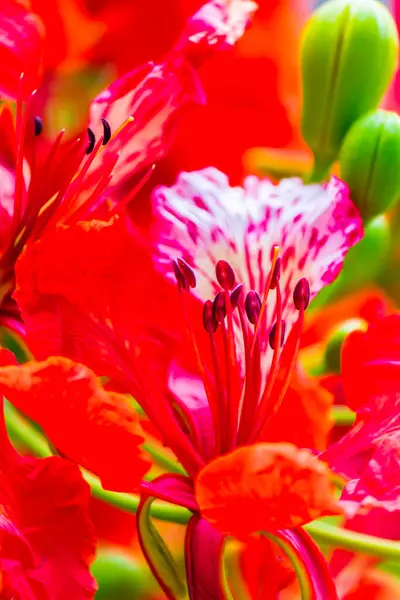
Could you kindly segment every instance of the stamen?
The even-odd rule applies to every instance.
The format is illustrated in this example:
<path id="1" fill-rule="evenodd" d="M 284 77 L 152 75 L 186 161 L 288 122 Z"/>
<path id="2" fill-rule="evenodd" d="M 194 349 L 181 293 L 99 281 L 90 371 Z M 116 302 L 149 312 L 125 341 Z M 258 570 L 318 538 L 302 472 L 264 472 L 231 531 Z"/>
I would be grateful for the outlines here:
<path id="1" fill-rule="evenodd" d="M 225 295 L 223 291 L 220 291 L 216 296 L 213 303 L 213 314 L 215 319 L 218 323 L 222 323 L 224 321 L 226 314 L 226 308 Z"/>
<path id="2" fill-rule="evenodd" d="M 277 338 L 277 322 L 276 322 L 271 329 L 269 337 L 269 342 L 270 346 L 274 351 Z M 284 321 L 282 319 L 281 324 L 281 335 L 280 346 L 282 347 L 285 337 L 286 325 Z"/>
<path id="3" fill-rule="evenodd" d="M 196 278 L 195 274 L 193 270 L 184 259 L 178 257 L 177 262 L 178 264 L 181 272 L 185 279 L 187 284 L 190 288 L 195 288 L 196 286 Z"/>
<path id="4" fill-rule="evenodd" d="M 310 299 L 310 288 L 308 280 L 306 278 L 302 278 L 297 283 L 293 293 L 293 298 L 295 306 L 298 310 L 305 310 L 308 306 Z"/>
<path id="5" fill-rule="evenodd" d="M 105 146 L 110 141 L 112 133 L 111 132 L 111 127 L 107 120 L 105 118 L 101 118 L 101 119 L 103 126 L 103 140 L 102 145 Z"/>
<path id="6" fill-rule="evenodd" d="M 280 279 L 281 269 L 281 257 L 278 256 L 276 260 L 276 261 L 273 273 L 271 280 L 270 289 L 274 290 L 276 288 L 277 284 Z"/>
<path id="7" fill-rule="evenodd" d="M 186 281 L 180 269 L 176 260 L 172 260 L 173 270 L 177 281 L 178 289 L 186 289 Z"/>
<path id="8" fill-rule="evenodd" d="M 218 322 L 215 318 L 213 312 L 213 303 L 211 300 L 207 300 L 203 307 L 203 323 L 205 330 L 209 333 L 214 333 L 218 326 Z"/>
<path id="9" fill-rule="evenodd" d="M 34 119 L 34 133 L 35 137 L 39 136 L 42 133 L 43 129 L 43 124 L 42 120 L 39 116 L 35 116 Z"/>
<path id="10" fill-rule="evenodd" d="M 227 261 L 223 260 L 218 260 L 216 267 L 216 274 L 217 280 L 221 287 L 225 290 L 232 290 L 234 286 L 235 282 L 235 275 L 233 270 L 231 266 Z"/>
<path id="11" fill-rule="evenodd" d="M 247 317 L 251 324 L 255 325 L 258 321 L 260 315 L 261 307 L 261 300 L 257 292 L 252 290 L 246 295 L 245 305 L 245 309 Z"/>
<path id="12" fill-rule="evenodd" d="M 95 146 L 96 140 L 94 132 L 88 127 L 87 129 L 88 139 L 89 137 L 89 142 L 86 149 L 86 154 L 90 155 L 93 151 Z"/>
<path id="13" fill-rule="evenodd" d="M 232 307 L 233 312 L 237 308 L 242 293 L 243 287 L 243 283 L 240 283 L 233 289 L 230 295 L 230 300 Z"/>

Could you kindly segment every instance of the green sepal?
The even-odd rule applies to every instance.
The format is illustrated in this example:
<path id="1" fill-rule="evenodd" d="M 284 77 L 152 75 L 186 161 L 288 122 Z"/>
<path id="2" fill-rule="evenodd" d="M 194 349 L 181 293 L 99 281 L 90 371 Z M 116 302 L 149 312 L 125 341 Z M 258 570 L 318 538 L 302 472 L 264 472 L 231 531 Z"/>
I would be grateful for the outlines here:
<path id="1" fill-rule="evenodd" d="M 140 544 L 144 555 L 153 573 L 169 600 L 188 600 L 189 596 L 184 568 L 178 565 L 169 549 L 152 521 L 150 512 L 154 497 L 144 497 L 141 501 L 137 513 L 137 527 Z"/>

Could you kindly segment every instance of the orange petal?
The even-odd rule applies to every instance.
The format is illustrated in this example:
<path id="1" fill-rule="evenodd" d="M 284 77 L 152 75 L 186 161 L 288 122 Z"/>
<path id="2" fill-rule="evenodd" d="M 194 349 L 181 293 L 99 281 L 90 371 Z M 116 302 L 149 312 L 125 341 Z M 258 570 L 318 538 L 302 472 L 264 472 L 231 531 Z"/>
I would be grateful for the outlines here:
<path id="1" fill-rule="evenodd" d="M 269 531 L 300 526 L 312 520 L 328 514 L 336 514 L 340 512 L 336 504 L 327 466 L 319 460 L 308 450 L 301 450 L 290 444 L 280 443 L 275 444 L 260 443 L 240 448 L 209 463 L 199 474 L 196 484 L 196 498 L 203 516 L 223 532 L 239 536 L 262 530 Z"/>
<path id="2" fill-rule="evenodd" d="M 67 457 L 92 471 L 99 476 L 104 487 L 119 491 L 133 491 L 140 482 L 149 465 L 139 447 L 144 440 L 135 411 L 129 404 L 124 396 L 104 390 L 95 375 L 84 366 L 64 358 L 53 357 L 43 362 L 31 362 L 21 366 L 8 366 L 0 369 L 0 392 L 19 409 L 38 423 L 55 446 Z"/>

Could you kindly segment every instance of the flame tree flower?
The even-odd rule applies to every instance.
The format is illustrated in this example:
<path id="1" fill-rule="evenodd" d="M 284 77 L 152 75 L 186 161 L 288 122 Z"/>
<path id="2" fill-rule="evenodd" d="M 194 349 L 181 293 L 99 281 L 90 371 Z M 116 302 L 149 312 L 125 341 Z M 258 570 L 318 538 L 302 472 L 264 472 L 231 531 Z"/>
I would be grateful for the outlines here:
<path id="1" fill-rule="evenodd" d="M 268 181 L 249 177 L 242 188 L 230 188 L 226 176 L 213 168 L 181 175 L 173 188 L 158 188 L 153 197 L 157 217 L 152 234 L 154 260 L 158 271 L 152 275 L 144 252 L 122 215 L 89 228 L 83 223 L 72 224 L 29 244 L 18 266 L 19 296 L 33 346 L 45 353 L 43 330 L 53 350 L 87 362 L 97 373 L 111 377 L 123 389 L 133 395 L 186 470 L 187 475 L 167 475 L 142 485 L 143 499 L 137 519 L 143 550 L 168 597 L 179 597 L 179 589 L 186 587 L 165 565 L 159 541 L 148 518 L 151 503 L 156 496 L 194 511 L 186 536 L 187 585 L 195 598 L 203 585 L 213 597 L 220 597 L 220 558 L 227 534 L 246 539 L 255 531 L 265 531 L 297 561 L 306 563 L 310 586 L 319 598 L 335 597 L 322 556 L 299 526 L 322 515 L 338 512 L 329 472 L 309 448 L 324 447 L 330 396 L 309 382 L 296 366 L 302 324 L 309 299 L 337 276 L 348 248 L 362 237 L 362 221 L 349 199 L 346 186 L 334 177 L 328 184 L 306 186 L 296 179 L 283 180 L 277 187 Z M 182 340 L 179 318 L 171 319 L 180 300 L 186 339 Z M 63 452 L 61 430 L 52 429 L 52 441 Z M 320 431 L 310 415 L 310 406 L 320 411 Z M 28 395 L 20 407 L 32 416 L 32 403 Z M 276 594 L 282 579 L 271 576 L 271 590 Z M 47 419 L 55 421 L 56 406 L 46 406 Z M 207 560 L 198 560 L 200 550 L 207 547 Z M 135 255 L 135 268 L 127 266 Z M 13 397 L 12 382 L 6 393 Z"/>
<path id="2" fill-rule="evenodd" d="M 40 142 L 43 122 L 32 113 L 36 89 L 40 82 L 37 66 L 42 41 L 40 22 L 19 2 L 7 2 L 1 15 L 7 36 L 0 41 L 0 54 L 4 59 L 0 81 L 0 95 L 17 99 L 15 131 L 10 111 L 5 107 L 0 117 L 0 125 L 3 133 L 0 160 L 2 176 L 1 186 L 2 238 L 0 252 L 2 322 L 21 330 L 19 315 L 11 296 L 14 286 L 14 264 L 27 240 L 39 237 L 44 228 L 90 219 L 100 214 L 110 216 L 132 199 L 151 174 L 154 164 L 166 154 L 181 117 L 191 104 L 205 101 L 196 69 L 211 53 L 230 48 L 242 34 L 256 5 L 248 0 L 237 0 L 227 5 L 217 0 L 211 0 L 192 17 L 177 44 L 160 62 L 146 64 L 118 80 L 94 99 L 91 105 L 87 131 L 80 137 L 63 144 L 64 130 L 59 133 L 47 153 L 43 153 Z"/>

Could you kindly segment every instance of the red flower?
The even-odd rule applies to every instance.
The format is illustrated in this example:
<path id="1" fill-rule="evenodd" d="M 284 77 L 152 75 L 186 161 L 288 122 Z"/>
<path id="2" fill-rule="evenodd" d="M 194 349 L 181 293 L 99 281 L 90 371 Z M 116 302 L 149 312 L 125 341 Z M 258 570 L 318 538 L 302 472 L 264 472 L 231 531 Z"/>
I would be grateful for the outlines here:
<path id="1" fill-rule="evenodd" d="M 96 587 L 88 566 L 94 554 L 95 544 L 93 528 L 89 519 L 88 508 L 90 496 L 89 488 L 82 478 L 77 466 L 58 457 L 38 459 L 18 455 L 8 440 L 2 414 L 0 429 L 1 484 L 0 501 L 1 506 L 0 547 L 0 594 L 2 598 L 13 598 L 20 600 L 71 600 L 87 600 L 94 597 Z"/>
<path id="2" fill-rule="evenodd" d="M 334 498 L 332 485 L 329 481 L 328 470 L 312 453 L 306 450 L 300 450 L 289 444 L 274 444 L 260 443 L 241 448 L 214 460 L 201 471 L 196 481 L 196 496 L 202 515 L 217 527 L 226 533 L 232 533 L 232 526 L 237 535 L 249 534 L 258 531 L 274 531 L 287 528 L 294 528 L 327 514 L 333 514 L 338 511 Z"/>
<path id="3" fill-rule="evenodd" d="M 105 488 L 110 488 L 119 491 L 133 491 L 139 484 L 150 465 L 140 450 L 140 445 L 144 441 L 135 411 L 124 396 L 104 390 L 95 375 L 84 366 L 62 358 L 52 358 L 42 363 L 28 363 L 22 366 L 0 367 L 0 391 L 18 408 L 40 424 L 52 442 L 64 455 L 99 475 Z M 130 465 L 128 469 L 123 457 L 129 455 Z"/>
<path id="4" fill-rule="evenodd" d="M 114 83 L 93 101 L 87 134 L 62 144 L 64 131 L 60 132 L 49 149 L 44 152 L 41 144 L 42 120 L 31 113 L 35 95 L 32 91 L 33 66 L 28 64 L 17 99 L 15 135 L 8 113 L 3 113 L 0 124 L 4 132 L 2 154 L 7 155 L 7 161 L 1 161 L 3 175 L 0 198 L 5 215 L 0 253 L 1 282 L 0 299 L 3 303 L 3 317 L 11 313 L 7 323 L 14 327 L 18 313 L 13 306 L 7 307 L 14 285 L 14 263 L 28 240 L 40 236 L 43 230 L 99 216 L 106 218 L 123 209 L 151 175 L 154 163 L 164 156 L 168 149 L 181 114 L 194 102 L 204 101 L 198 76 L 189 59 L 195 51 L 197 59 L 206 57 L 215 46 L 216 50 L 235 41 L 242 32 L 251 14 L 248 2 L 226 6 L 211 2 L 202 9 L 201 18 L 194 16 L 186 37 L 182 36 L 178 45 L 158 64 L 149 63 Z M 9 48 L 19 48 L 19 38 L 24 34 L 30 40 L 31 32 L 28 26 L 34 18 L 20 3 L 14 2 L 15 11 L 7 15 L 10 38 L 0 40 L 0 54 Z M 10 60 L 4 62 L 13 68 L 13 76 L 19 76 L 18 65 Z M 37 54 L 32 50 L 31 54 L 37 64 Z M 219 43 L 212 45 L 216 36 Z M 29 94 L 24 93 L 29 83 Z M 195 50 L 198 43 L 202 49 Z"/>

